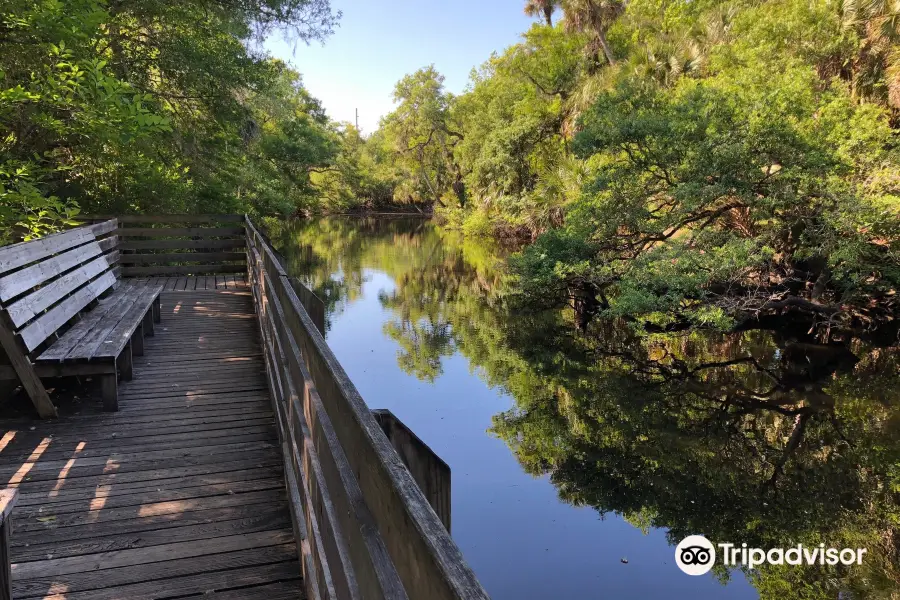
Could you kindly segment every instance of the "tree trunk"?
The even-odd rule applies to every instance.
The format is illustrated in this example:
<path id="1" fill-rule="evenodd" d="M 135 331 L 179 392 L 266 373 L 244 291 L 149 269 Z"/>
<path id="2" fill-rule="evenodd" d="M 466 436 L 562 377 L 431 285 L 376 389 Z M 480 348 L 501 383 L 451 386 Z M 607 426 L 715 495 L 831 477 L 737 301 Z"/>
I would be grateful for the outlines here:
<path id="1" fill-rule="evenodd" d="M 552 18 L 553 12 L 553 5 L 549 5 L 544 7 L 544 14 L 547 25 L 551 27 L 553 26 Z"/>
<path id="2" fill-rule="evenodd" d="M 615 64 L 615 60 L 613 56 L 610 48 L 606 39 L 605 31 L 598 31 L 598 39 L 599 43 L 608 62 L 611 66 Z"/>
<path id="3" fill-rule="evenodd" d="M 597 297 L 597 290 L 595 286 L 589 283 L 582 283 L 575 285 L 570 291 L 574 301 L 573 306 L 575 315 L 575 325 L 578 332 L 585 333 L 589 324 L 596 314 L 600 306 Z"/>

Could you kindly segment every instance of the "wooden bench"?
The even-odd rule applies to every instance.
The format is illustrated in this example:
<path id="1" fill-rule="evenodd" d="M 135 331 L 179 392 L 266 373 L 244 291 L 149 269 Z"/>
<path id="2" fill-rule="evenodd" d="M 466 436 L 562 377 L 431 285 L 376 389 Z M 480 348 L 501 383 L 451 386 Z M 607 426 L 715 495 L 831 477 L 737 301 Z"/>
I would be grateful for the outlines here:
<path id="1" fill-rule="evenodd" d="M 132 376 L 132 355 L 142 355 L 144 335 L 153 335 L 153 324 L 160 319 L 159 297 L 163 287 L 119 280 L 113 270 L 118 258 L 115 238 L 99 241 L 96 235 L 116 230 L 115 221 L 84 227 L 0 249 L 0 344 L 10 364 L 0 366 L 0 379 L 18 379 L 30 396 L 42 418 L 56 417 L 56 410 L 40 381 L 41 377 L 81 375 L 100 376 L 104 409 L 114 411 L 118 409 L 117 392 L 118 376 L 128 381 Z"/>

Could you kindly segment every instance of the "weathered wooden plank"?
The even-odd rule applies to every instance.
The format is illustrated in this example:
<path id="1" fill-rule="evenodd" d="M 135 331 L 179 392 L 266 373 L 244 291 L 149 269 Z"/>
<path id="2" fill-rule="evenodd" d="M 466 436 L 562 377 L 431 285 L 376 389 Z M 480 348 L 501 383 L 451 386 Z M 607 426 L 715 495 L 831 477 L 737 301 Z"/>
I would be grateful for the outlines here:
<path id="1" fill-rule="evenodd" d="M 211 465 L 228 464 L 238 461 L 265 461 L 274 460 L 277 456 L 274 446 L 270 445 L 261 449 L 240 449 L 230 452 L 221 452 L 217 455 L 199 453 L 186 453 L 180 456 L 157 457 L 153 456 L 147 458 L 133 457 L 126 463 L 121 463 L 113 474 L 106 470 L 107 464 L 92 460 L 84 464 L 71 464 L 64 479 L 86 477 L 104 477 L 111 481 L 125 474 L 153 472 L 165 469 L 196 468 L 205 468 Z M 67 461 L 58 461 L 59 465 L 57 471 L 38 469 L 30 469 L 25 479 L 26 483 L 54 481 L 54 486 L 60 479 L 59 472 L 67 466 Z M 14 470 L 8 469 L 6 475 L 7 481 L 19 470 L 20 466 Z"/>
<path id="2" fill-rule="evenodd" d="M 107 252 L 119 248 L 119 240 L 117 236 L 113 235 L 97 241 L 103 252 Z"/>
<path id="3" fill-rule="evenodd" d="M 123 550 L 84 556 L 78 556 L 15 564 L 12 568 L 14 579 L 21 580 L 57 576 L 93 570 L 93 565 L 100 564 L 106 569 L 197 557 L 208 553 L 207 544 L 202 541 L 189 541 L 162 545 L 146 548 Z M 293 536 L 289 531 L 277 530 L 216 538 L 216 545 L 220 552 L 225 552 L 279 545 L 291 542 Z"/>
<path id="4" fill-rule="evenodd" d="M 252 442 L 228 444 L 211 444 L 195 448 L 177 449 L 160 449 L 149 451 L 108 453 L 107 458 L 99 457 L 80 458 L 76 456 L 70 460 L 55 460 L 41 461 L 30 468 L 29 475 L 33 476 L 42 472 L 55 470 L 58 472 L 65 467 L 93 466 L 104 464 L 109 460 L 114 460 L 120 463 L 176 459 L 181 459 L 192 456 L 206 456 L 217 452 L 226 453 L 245 451 L 251 452 L 270 449 L 274 446 L 271 441 L 261 440 Z M 3 465 L 0 469 L 0 477 L 6 477 L 7 481 L 19 470 L 20 465 Z"/>
<path id="5" fill-rule="evenodd" d="M 117 303 L 91 328 L 91 332 L 82 339 L 66 356 L 66 360 L 88 360 L 101 357 L 112 358 L 117 358 L 138 326 L 135 307 L 149 307 L 150 302 L 144 296 L 147 286 L 140 283 L 134 283 L 123 291 L 121 300 Z M 114 350 L 116 352 L 103 352 L 104 348 Z M 118 331 L 119 338 L 112 339 Z M 121 338 L 126 331 L 128 337 Z"/>
<path id="6" fill-rule="evenodd" d="M 146 314 L 151 310 L 152 304 L 161 292 L 161 287 L 153 288 L 149 286 L 143 286 L 135 285 L 137 296 L 134 302 L 124 315 L 90 354 L 89 358 L 93 359 L 114 358 L 118 356 L 129 342 L 137 329 L 141 324 Z"/>
<path id="7" fill-rule="evenodd" d="M 233 429 L 231 434 L 225 436 L 222 430 L 212 430 L 196 434 L 192 437 L 190 433 L 186 434 L 172 434 L 167 436 L 138 438 L 131 443 L 99 442 L 88 447 L 77 450 L 80 443 L 59 443 L 54 440 L 42 454 L 42 460 L 48 461 L 68 459 L 75 455 L 80 460 L 102 456 L 103 452 L 138 454 L 157 451 L 162 447 L 172 450 L 179 449 L 219 447 L 219 451 L 228 451 L 227 446 L 257 442 L 273 442 L 276 436 L 270 422 L 260 426 Z M 14 460 L 20 463 L 26 462 L 31 449 L 21 448 L 15 451 L 4 452 L 4 460 Z"/>
<path id="8" fill-rule="evenodd" d="M 124 598 L 131 600 L 155 600 L 161 597 L 166 598 L 175 597 L 179 594 L 204 594 L 218 590 L 238 589 L 243 591 L 252 586 L 299 577 L 295 562 L 282 562 L 274 564 L 204 573 L 200 575 L 174 578 L 79 593 L 54 594 L 45 596 L 43 600 L 120 600 Z"/>
<path id="9" fill-rule="evenodd" d="M 91 487 L 71 487 L 68 482 L 59 489 L 49 488 L 39 492 L 31 491 L 32 485 L 24 484 L 20 502 L 20 506 L 40 506 L 51 507 L 59 503 L 68 503 L 78 501 L 146 493 L 151 492 L 173 491 L 208 486 L 219 486 L 239 482 L 279 479 L 281 474 L 280 466 L 274 465 L 219 473 L 160 479 L 128 483 L 116 480 L 114 486 L 111 481 L 105 484 L 98 483 Z"/>
<path id="10" fill-rule="evenodd" d="M 276 503 L 285 503 L 284 490 L 278 489 L 195 498 L 170 502 L 150 503 L 135 507 L 134 506 L 98 511 L 87 511 L 59 515 L 49 521 L 27 520 L 17 521 L 16 531 L 34 531 L 47 528 L 47 522 L 52 523 L 52 527 L 65 528 L 90 524 L 129 521 L 139 518 L 167 515 L 177 515 L 191 511 L 253 504 Z"/>
<path id="11" fill-rule="evenodd" d="M 450 467 L 435 453 L 408 427 L 388 409 L 372 410 L 373 415 L 390 442 L 409 470 L 421 490 L 443 523 L 448 532 L 451 531 L 451 476 Z"/>
<path id="12" fill-rule="evenodd" d="M 115 278 L 110 272 L 106 272 L 75 292 L 65 300 L 32 322 L 20 331 L 19 335 L 28 350 L 32 351 L 92 301 L 96 299 L 104 292 L 112 287 L 115 282 Z"/>
<path id="13" fill-rule="evenodd" d="M 70 594 L 106 588 L 116 590 L 116 594 L 125 593 L 117 598 L 133 598 L 134 590 L 123 590 L 119 587 L 137 582 L 151 582 L 155 583 L 159 580 L 178 578 L 213 571 L 226 571 L 237 568 L 286 562 L 292 558 L 293 546 L 286 544 L 218 554 L 208 557 L 202 557 L 185 560 L 164 561 L 150 564 L 104 570 L 102 578 L 94 571 L 67 575 L 65 579 L 66 594 Z M 13 582 L 13 590 L 16 598 L 43 597 L 60 582 L 54 576 Z M 295 581 L 292 585 L 300 587 Z M 277 600 L 276 596 L 269 600 Z"/>
<path id="14" fill-rule="evenodd" d="M 10 271 L 94 240 L 94 236 L 88 227 L 83 227 L 29 241 L 0 248 L 0 274 Z"/>
<path id="15" fill-rule="evenodd" d="M 57 411 L 33 367 L 32 363 L 19 345 L 12 331 L 7 325 L 0 314 L 0 347 L 29 396 L 41 418 L 53 418 L 57 417 Z"/>
<path id="16" fill-rule="evenodd" d="M 221 592 L 214 592 L 205 596 L 203 600 L 301 600 L 302 596 L 301 585 L 299 581 L 286 581 L 276 583 Z"/>
<path id="17" fill-rule="evenodd" d="M 14 507 L 18 504 L 19 492 L 16 488 L 7 488 L 0 491 L 0 523 L 4 523 L 9 517 Z"/>
<path id="18" fill-rule="evenodd" d="M 244 234 L 244 229 L 240 227 L 212 227 L 204 228 L 200 227 L 186 228 L 146 228 L 129 227 L 116 229 L 116 234 L 121 237 L 215 237 L 236 236 Z"/>
<path id="19" fill-rule="evenodd" d="M 88 261 L 102 253 L 100 246 L 95 240 L 72 249 L 53 257 L 0 278 L 0 301 L 5 302 L 14 297 L 37 286 L 75 266 Z"/>
<path id="20" fill-rule="evenodd" d="M 37 358 L 38 364 L 65 360 L 70 354 L 74 356 L 91 356 L 88 349 L 96 346 L 105 334 L 114 324 L 112 315 L 121 315 L 134 301 L 139 289 L 131 285 L 121 287 L 111 296 L 103 300 L 60 338 Z"/>
<path id="21" fill-rule="evenodd" d="M 244 216 L 235 214 L 213 214 L 197 215 L 176 214 L 172 215 L 116 215 L 115 217 L 109 216 L 85 216 L 80 218 L 84 220 L 116 219 L 121 223 L 161 223 L 165 224 L 169 223 L 182 224 L 225 223 L 240 223 L 244 222 Z"/>
<path id="22" fill-rule="evenodd" d="M 55 439 L 42 454 L 42 460 L 56 460 L 71 457 L 74 453 L 81 459 L 95 457 L 115 451 L 132 453 L 156 451 L 160 448 L 175 449 L 194 448 L 271 440 L 275 440 L 275 434 L 270 422 L 266 424 L 252 427 L 239 427 L 228 430 L 212 430 L 203 432 L 181 433 L 138 438 L 119 441 L 114 438 L 106 443 L 102 439 L 81 450 L 76 452 L 79 442 L 66 443 Z M 17 459 L 24 463 L 33 449 L 25 447 L 17 450 L 5 450 L 3 458 L 4 462 Z"/>
<path id="23" fill-rule="evenodd" d="M 10 538 L 12 527 L 11 512 L 16 504 L 18 496 L 18 489 L 8 488 L 0 492 L 0 600 L 13 600 L 10 552 Z"/>
<path id="24" fill-rule="evenodd" d="M 89 435 L 92 441 L 92 447 L 136 444 L 144 441 L 155 440 L 160 436 L 195 432 L 199 434 L 227 429 L 248 427 L 267 426 L 267 430 L 273 431 L 273 417 L 269 410 L 246 410 L 234 411 L 229 414 L 217 414 L 154 420 L 152 417 L 140 418 L 132 418 L 126 421 L 103 419 L 101 415 L 82 418 L 72 418 L 63 420 L 64 426 L 45 429 L 28 435 L 25 430 L 10 429 L 18 433 L 13 441 L 3 448 L 0 460 L 6 461 L 7 452 L 21 446 L 31 444 L 32 449 L 44 434 L 53 435 L 53 446 L 58 447 L 70 444 L 72 452 L 76 452 L 78 445 Z"/>
<path id="25" fill-rule="evenodd" d="M 85 376 L 98 375 L 111 373 L 115 373 L 115 366 L 110 362 L 106 363 L 96 362 L 98 363 L 76 364 L 36 364 L 34 368 L 39 377 L 45 378 L 50 377 Z"/>
<path id="26" fill-rule="evenodd" d="M 138 536 L 133 535 L 142 532 L 189 527 L 213 523 L 245 520 L 257 516 L 281 515 L 286 520 L 288 516 L 284 503 L 276 503 L 272 505 L 258 504 L 248 504 L 136 518 L 131 520 L 94 523 L 71 527 L 43 528 L 30 531 L 17 530 L 17 534 L 12 543 L 12 547 L 18 552 L 23 552 L 19 548 L 35 546 L 42 546 L 70 544 L 70 548 L 80 543 L 113 540 L 122 537 L 133 540 Z M 286 528 L 286 524 L 278 529 Z M 46 558 L 46 553 L 40 558 Z"/>
<path id="27" fill-rule="evenodd" d="M 239 270 L 243 267 L 239 264 L 227 265 L 201 265 L 159 266 L 133 267 L 123 267 L 123 277 L 144 277 L 152 275 L 181 275 L 215 273 L 227 273 Z M 180 286 L 177 283 L 173 290 L 185 290 L 186 280 L 179 278 L 178 281 Z"/>
<path id="28" fill-rule="evenodd" d="M 210 250 L 217 249 L 246 248 L 246 241 L 243 239 L 225 239 L 191 240 L 186 239 L 184 240 L 132 240 L 121 242 L 118 246 L 124 250 L 163 250 L 196 249 Z"/>
<path id="29" fill-rule="evenodd" d="M 101 496 L 94 499 L 56 503 L 51 505 L 22 507 L 20 518 L 25 519 L 41 517 L 51 513 L 58 518 L 67 514 L 83 514 L 95 511 L 92 507 L 99 506 L 106 510 L 143 506 L 147 504 L 194 500 L 200 498 L 233 495 L 243 493 L 282 489 L 284 484 L 281 477 L 265 480 L 243 481 L 181 489 L 165 489 L 120 496 Z"/>
<path id="30" fill-rule="evenodd" d="M 244 261 L 246 258 L 246 254 L 242 252 L 185 252 L 185 253 L 131 254 L 123 255 L 119 261 L 123 264 L 141 264 L 175 262 L 215 262 Z"/>
<path id="31" fill-rule="evenodd" d="M 20 327 L 73 291 L 108 269 L 109 265 L 106 257 L 102 256 L 66 274 L 47 285 L 13 303 L 6 309 L 14 326 Z"/>
<path id="32" fill-rule="evenodd" d="M 119 220 L 115 217 L 110 217 L 102 222 L 87 226 L 91 231 L 98 238 L 116 230 L 118 227 Z"/>

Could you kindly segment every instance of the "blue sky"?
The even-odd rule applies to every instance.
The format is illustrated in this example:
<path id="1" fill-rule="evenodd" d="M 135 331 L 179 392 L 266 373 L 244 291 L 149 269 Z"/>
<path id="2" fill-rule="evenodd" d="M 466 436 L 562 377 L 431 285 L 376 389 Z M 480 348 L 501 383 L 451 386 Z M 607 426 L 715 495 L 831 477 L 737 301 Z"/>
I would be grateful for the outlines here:
<path id="1" fill-rule="evenodd" d="M 344 12 L 340 25 L 324 45 L 293 45 L 273 36 L 264 44 L 272 55 L 287 61 L 302 73 L 306 87 L 323 102 L 331 118 L 340 121 L 354 121 L 354 108 L 359 108 L 359 123 L 365 134 L 376 130 L 380 117 L 392 110 L 392 94 L 395 83 L 404 75 L 432 63 L 446 78 L 445 85 L 450 92 L 459 93 L 465 88 L 471 69 L 488 59 L 493 51 L 500 51 L 518 41 L 520 35 L 534 22 L 523 14 L 524 0 L 395 0 L 390 2 L 371 0 L 332 0 L 333 7 Z"/>

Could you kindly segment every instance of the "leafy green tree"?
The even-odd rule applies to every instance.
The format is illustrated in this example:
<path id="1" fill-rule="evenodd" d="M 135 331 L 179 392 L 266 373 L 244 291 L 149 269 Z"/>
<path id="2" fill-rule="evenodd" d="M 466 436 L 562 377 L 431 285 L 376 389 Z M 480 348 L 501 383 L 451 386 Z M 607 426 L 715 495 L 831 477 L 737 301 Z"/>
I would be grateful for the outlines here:
<path id="1" fill-rule="evenodd" d="M 592 109 L 582 115 L 574 149 L 591 170 L 582 198 L 570 207 L 565 231 L 546 236 L 528 249 L 517 263 L 526 295 L 536 295 L 539 288 L 557 289 L 559 302 L 572 298 L 580 316 L 598 313 L 629 319 L 650 330 L 698 327 L 772 327 L 786 314 L 802 320 L 826 339 L 845 336 L 848 330 L 873 329 L 893 321 L 893 292 L 900 281 L 900 265 L 895 257 L 900 223 L 896 190 L 887 182 L 898 169 L 889 112 L 873 104 L 858 104 L 847 84 L 836 78 L 825 81 L 805 52 L 818 53 L 823 49 L 797 47 L 798 56 L 787 55 L 774 44 L 753 44 L 760 28 L 797 26 L 815 12 L 810 10 L 782 24 L 777 12 L 764 22 L 753 11 L 735 22 L 735 29 L 745 29 L 748 37 L 719 47 L 711 54 L 706 77 L 683 77 L 667 88 L 639 77 L 623 76 L 614 88 L 599 95 Z M 761 61 L 778 62 L 777 73 L 759 67 Z"/>
<path id="2" fill-rule="evenodd" d="M 462 180 L 462 174 L 453 159 L 453 147 L 463 138 L 452 118 L 453 95 L 444 90 L 444 78 L 431 65 L 405 77 L 396 86 L 394 96 L 397 108 L 383 120 L 382 127 L 405 174 L 394 193 L 395 199 L 402 201 L 406 199 L 413 202 L 425 198 L 436 204 L 443 205 L 450 194 L 455 195 L 456 204 L 465 205 L 466 195 Z"/>
<path id="3" fill-rule="evenodd" d="M 337 17 L 326 0 L 206 1 L 175 2 L 160 0 L 136 3 L 117 0 L 32 1 L 8 0 L 0 10 L 0 215 L 7 240 L 41 234 L 68 223 L 80 209 L 92 212 L 134 212 L 249 211 L 289 213 L 310 200 L 308 167 L 329 163 L 335 153 L 335 136 L 320 107 L 302 88 L 298 75 L 249 49 L 262 36 L 278 30 L 299 40 L 321 39 L 331 31 Z"/>

